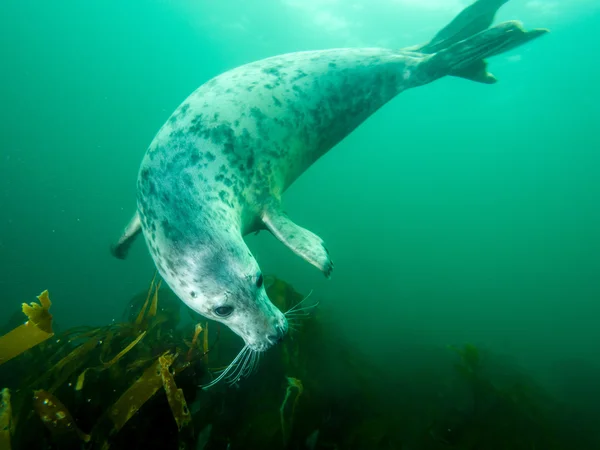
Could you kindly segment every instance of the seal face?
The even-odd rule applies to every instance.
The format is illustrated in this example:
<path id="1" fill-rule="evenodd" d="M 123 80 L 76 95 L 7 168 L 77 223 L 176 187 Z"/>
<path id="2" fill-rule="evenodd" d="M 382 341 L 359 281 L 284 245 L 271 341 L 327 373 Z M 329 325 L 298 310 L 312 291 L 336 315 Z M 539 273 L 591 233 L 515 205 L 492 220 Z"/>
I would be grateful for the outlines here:
<path id="1" fill-rule="evenodd" d="M 225 324 L 242 337 L 250 350 L 264 351 L 284 337 L 288 327 L 285 315 L 270 302 L 265 292 L 261 270 L 242 237 L 249 233 L 267 229 L 294 252 L 330 276 L 333 264 L 321 238 L 291 221 L 281 208 L 281 196 L 297 177 L 382 106 L 404 90 L 429 83 L 448 74 L 483 83 L 494 83 L 495 79 L 486 69 L 484 58 L 509 50 L 543 34 L 545 30 L 524 31 L 518 22 L 506 22 L 489 29 L 496 11 L 507 0 L 480 0 L 466 9 L 431 41 L 423 45 L 397 50 L 375 48 L 310 51 L 280 55 L 241 66 L 219 75 L 198 88 L 175 111 L 157 133 L 144 157 L 139 170 L 137 188 L 137 211 L 114 250 L 115 256 L 124 257 L 131 243 L 141 230 L 158 271 L 175 293 L 196 312 Z"/>

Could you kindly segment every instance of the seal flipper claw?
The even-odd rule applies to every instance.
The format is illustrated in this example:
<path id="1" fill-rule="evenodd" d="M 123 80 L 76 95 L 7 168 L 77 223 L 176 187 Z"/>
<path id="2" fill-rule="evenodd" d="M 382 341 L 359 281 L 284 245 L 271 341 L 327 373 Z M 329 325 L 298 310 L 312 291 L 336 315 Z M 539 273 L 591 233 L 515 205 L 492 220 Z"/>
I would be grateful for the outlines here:
<path id="1" fill-rule="evenodd" d="M 141 222 L 140 217 L 138 212 L 136 212 L 133 217 L 128 224 L 123 233 L 119 239 L 116 244 L 111 245 L 110 249 L 113 256 L 119 259 L 125 259 L 131 245 L 135 239 L 141 232 Z"/>
<path id="2" fill-rule="evenodd" d="M 322 271 L 327 278 L 330 278 L 333 270 L 333 263 L 322 239 L 310 231 L 296 224 L 278 207 L 273 206 L 265 208 L 261 217 L 262 221 L 268 230 L 278 239 L 295 253 Z"/>

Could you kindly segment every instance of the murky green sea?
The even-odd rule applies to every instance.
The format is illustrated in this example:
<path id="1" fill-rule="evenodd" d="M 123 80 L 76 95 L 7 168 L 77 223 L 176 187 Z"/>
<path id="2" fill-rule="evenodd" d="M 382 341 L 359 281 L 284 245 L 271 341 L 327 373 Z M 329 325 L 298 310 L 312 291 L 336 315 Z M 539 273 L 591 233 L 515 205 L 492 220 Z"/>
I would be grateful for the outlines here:
<path id="1" fill-rule="evenodd" d="M 596 0 L 512 0 L 501 9 L 495 21 L 521 19 L 527 28 L 546 27 L 551 33 L 522 47 L 491 59 L 489 69 L 500 81 L 492 86 L 449 77 L 399 95 L 314 165 L 285 193 L 285 208 L 291 217 L 326 240 L 336 266 L 330 281 L 267 233 L 246 238 L 262 269 L 319 298 L 336 317 L 332 326 L 381 367 L 409 367 L 423 360 L 428 349 L 467 343 L 508 358 L 561 398 L 579 393 L 589 409 L 600 400 L 600 183 L 598 173 L 600 165 L 600 3 Z M 146 288 L 155 268 L 142 239 L 135 243 L 126 262 L 114 259 L 108 249 L 135 209 L 136 177 L 141 158 L 160 126 L 190 93 L 213 76 L 244 63 L 285 52 L 336 47 L 382 46 L 397 48 L 427 41 L 470 2 L 463 0 L 267 0 L 81 1 L 1 0 L 0 11 L 0 322 L 5 322 L 23 302 L 31 302 L 44 288 L 51 291 L 54 318 L 59 326 L 104 325 L 120 317 L 130 298 Z"/>

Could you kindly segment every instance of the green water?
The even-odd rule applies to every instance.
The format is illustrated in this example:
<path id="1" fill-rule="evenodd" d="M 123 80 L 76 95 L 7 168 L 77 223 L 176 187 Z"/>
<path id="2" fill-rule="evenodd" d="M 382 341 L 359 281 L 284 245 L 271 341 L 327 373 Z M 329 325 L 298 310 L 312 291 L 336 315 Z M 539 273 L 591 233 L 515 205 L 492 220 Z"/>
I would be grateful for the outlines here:
<path id="1" fill-rule="evenodd" d="M 551 380 L 554 365 L 576 360 L 600 362 L 600 227 L 598 167 L 600 163 L 599 4 L 594 0 L 529 2 L 513 0 L 502 8 L 496 21 L 517 18 L 530 27 L 550 27 L 551 34 L 489 62 L 500 82 L 492 87 L 450 77 L 399 95 L 317 163 L 294 184 L 285 197 L 286 208 L 295 221 L 320 235 L 327 243 L 336 267 L 331 281 L 265 233 L 247 239 L 264 272 L 273 273 L 321 299 L 337 313 L 339 326 L 375 357 L 403 359 L 409 364 L 417 346 L 471 343 L 510 355 Z M 100 325 L 119 317 L 129 298 L 147 287 L 154 268 L 143 241 L 136 242 L 126 262 L 113 259 L 108 250 L 135 208 L 135 181 L 140 160 L 157 130 L 184 98 L 207 79 L 240 64 L 283 52 L 346 46 L 406 46 L 426 41 L 461 9 L 461 1 L 356 0 L 266 1 L 164 1 L 64 0 L 56 2 L 3 0 L 0 4 L 0 297 L 0 319 L 49 288 L 55 317 L 62 327 L 81 324 Z"/>

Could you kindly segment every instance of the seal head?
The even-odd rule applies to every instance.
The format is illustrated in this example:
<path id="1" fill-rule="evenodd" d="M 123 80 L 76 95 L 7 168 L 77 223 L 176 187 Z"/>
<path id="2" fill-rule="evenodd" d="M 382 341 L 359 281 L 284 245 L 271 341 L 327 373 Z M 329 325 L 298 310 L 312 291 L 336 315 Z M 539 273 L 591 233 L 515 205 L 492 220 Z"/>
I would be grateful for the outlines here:
<path id="1" fill-rule="evenodd" d="M 210 247 L 205 247 L 201 250 L 192 250 L 178 256 L 180 263 L 174 267 L 174 278 L 167 281 L 178 297 L 197 313 L 224 324 L 241 337 L 250 349 L 259 352 L 266 350 L 283 339 L 288 329 L 287 321 L 283 313 L 270 302 L 265 290 L 264 279 L 256 261 L 243 241 L 232 246 L 232 236 L 223 236 L 221 245 L 213 240 Z"/>
<path id="2" fill-rule="evenodd" d="M 215 159 L 206 171 L 198 173 L 198 166 L 189 166 L 188 159 L 180 156 L 183 152 L 200 155 L 209 144 L 202 145 L 189 136 L 182 141 L 171 138 L 172 129 L 165 127 L 145 157 L 138 176 L 138 216 L 141 229 L 158 271 L 176 295 L 194 311 L 206 317 L 222 323 L 242 338 L 252 351 L 264 351 L 281 340 L 289 328 L 285 316 L 269 300 L 265 291 L 263 276 L 240 231 L 242 225 L 239 201 L 225 202 L 214 194 L 214 186 L 206 181 L 211 176 L 207 170 L 218 165 Z M 233 191 L 227 194 L 233 199 Z"/>

